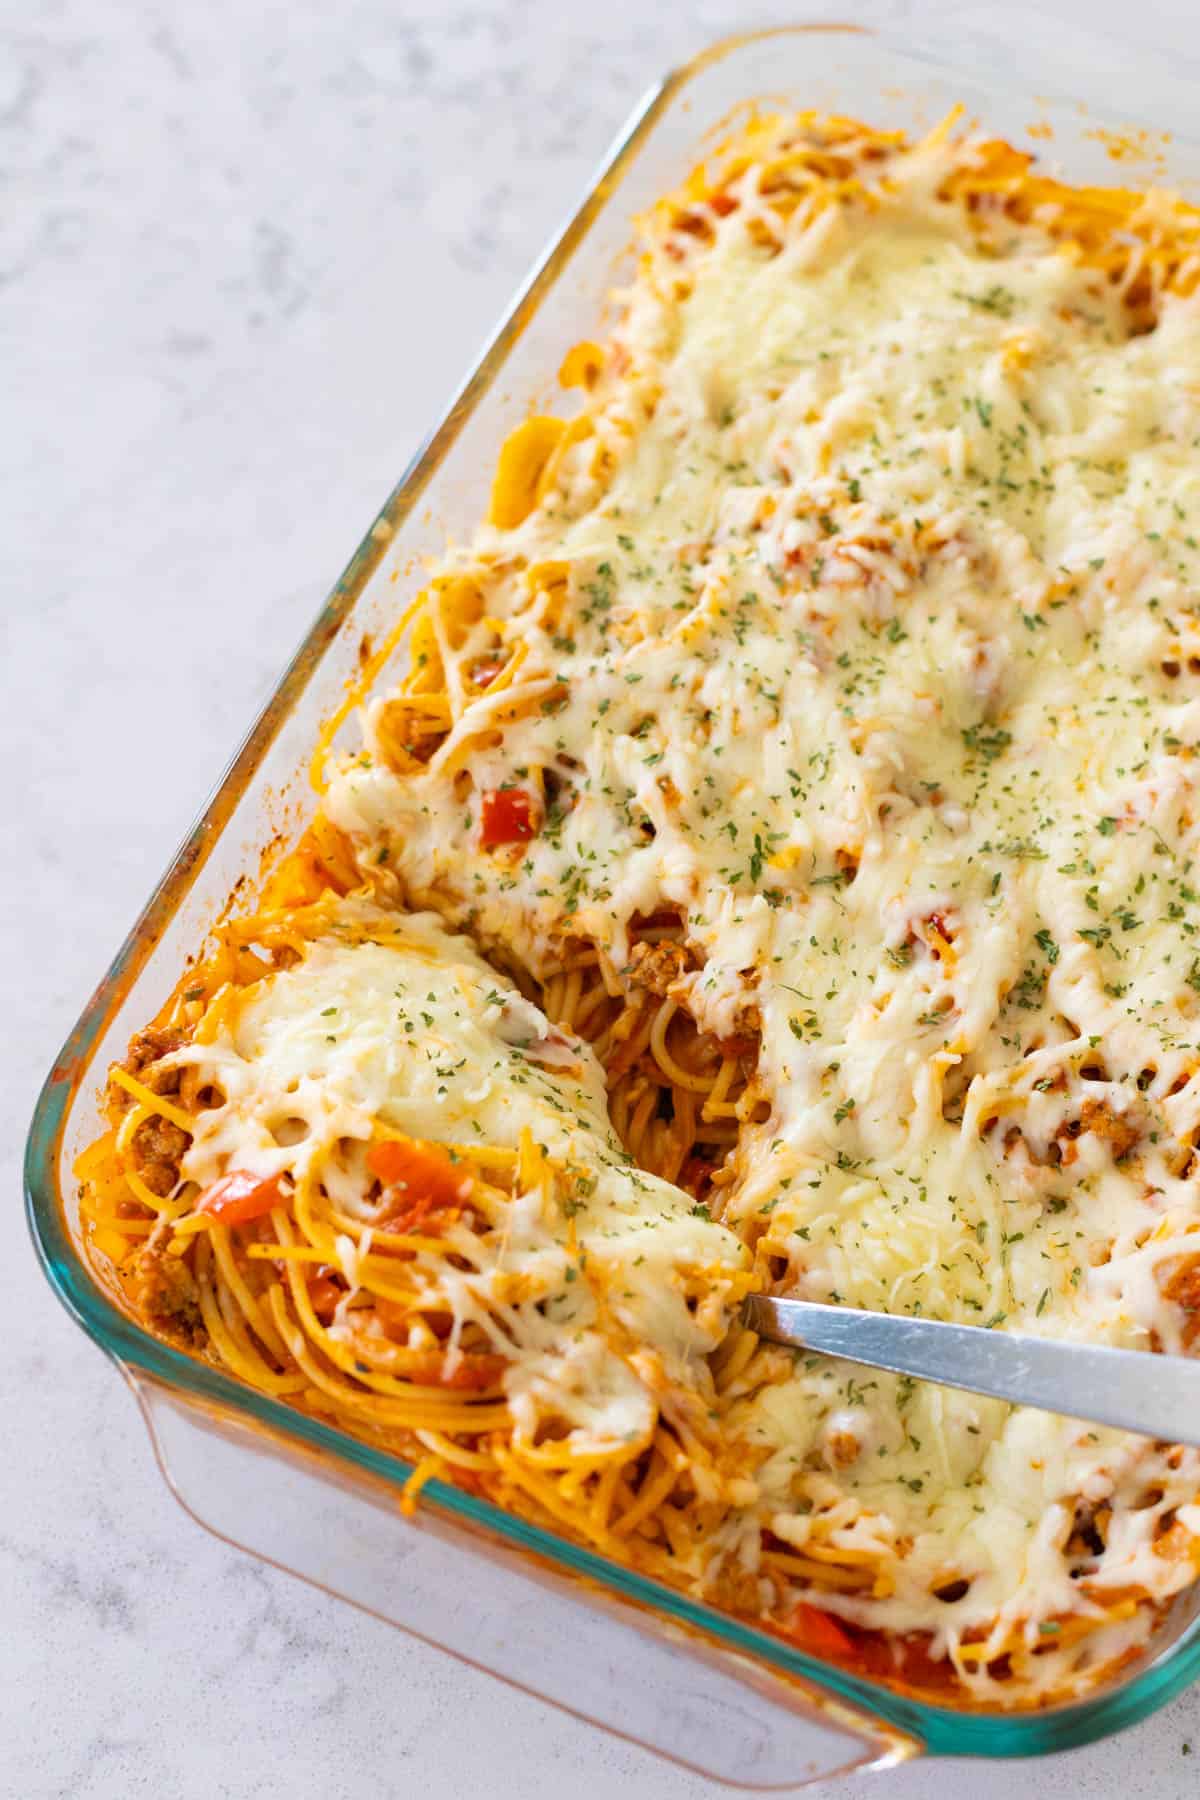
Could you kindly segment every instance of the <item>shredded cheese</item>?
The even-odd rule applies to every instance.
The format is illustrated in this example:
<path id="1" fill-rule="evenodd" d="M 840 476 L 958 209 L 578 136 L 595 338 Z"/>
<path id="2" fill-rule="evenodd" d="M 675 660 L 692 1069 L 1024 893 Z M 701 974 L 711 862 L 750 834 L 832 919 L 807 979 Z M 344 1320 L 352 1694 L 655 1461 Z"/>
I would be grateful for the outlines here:
<path id="1" fill-rule="evenodd" d="M 330 934 L 316 938 L 302 962 L 243 989 L 212 1040 L 175 1051 L 165 1066 L 194 1069 L 223 1099 L 197 1116 L 181 1173 L 204 1188 L 230 1166 L 302 1183 L 319 1177 L 336 1206 L 368 1226 L 358 1241 L 341 1232 L 332 1247 L 353 1294 L 381 1204 L 364 1172 L 364 1156 L 379 1128 L 465 1147 L 512 1148 L 527 1140 L 569 1176 L 569 1200 L 547 1208 L 537 1187 L 512 1204 L 501 1254 L 463 1273 L 436 1257 L 437 1290 L 453 1301 L 459 1327 L 468 1317 L 494 1330 L 494 1306 L 503 1305 L 507 1327 L 496 1347 L 514 1360 L 505 1381 L 518 1431 L 531 1439 L 548 1413 L 568 1422 L 575 1449 L 628 1443 L 651 1432 L 656 1404 L 637 1357 L 650 1346 L 671 1378 L 693 1385 L 728 1323 L 728 1305 L 690 1310 L 687 1297 L 699 1278 L 714 1295 L 744 1268 L 747 1255 L 734 1234 L 698 1213 L 681 1190 L 635 1167 L 615 1137 L 607 1115 L 603 1072 L 587 1044 L 556 1029 L 466 942 L 428 915 L 397 916 L 348 900 L 330 912 Z M 617 1330 L 600 1331 L 597 1293 Z M 627 1356 L 612 1347 L 614 1338 L 631 1346 Z"/>
<path id="2" fill-rule="evenodd" d="M 565 446 L 536 505 L 505 508 L 435 573 L 479 596 L 440 642 L 452 670 L 519 642 L 523 661 L 504 691 L 470 699 L 426 761 L 397 769 L 382 730 L 388 699 L 371 702 L 365 751 L 342 757 L 327 803 L 368 873 L 544 970 L 569 932 L 591 940 L 621 969 L 635 921 L 672 908 L 701 964 L 672 991 L 707 1031 L 758 1031 L 765 1120 L 743 1120 L 726 1220 L 756 1246 L 784 1291 L 833 1302 L 1144 1348 L 1183 1349 L 1190 1319 L 1166 1293 L 1165 1274 L 1200 1246 L 1192 1147 L 1200 1122 L 1200 964 L 1195 773 L 1200 731 L 1200 305 L 1165 292 L 1153 331 L 1133 333 L 1121 289 L 1031 225 L 978 226 L 945 190 L 970 148 L 937 142 L 893 155 L 842 205 L 801 204 L 782 222 L 753 159 L 693 230 L 659 219 L 591 404 L 590 429 Z M 1039 1651 L 1026 1683 L 1047 1692 L 1070 1682 L 1077 1659 L 1059 1621 L 1130 1587 L 1163 1599 L 1193 1576 L 1190 1561 L 1158 1554 L 1155 1538 L 1200 1487 L 1196 1454 L 812 1359 L 745 1398 L 730 1423 L 762 1457 L 747 1530 L 850 1548 L 862 1532 L 887 1580 L 834 1593 L 829 1606 L 860 1624 L 925 1631 L 976 1688 L 995 1687 L 986 1664 L 1015 1638 Z M 480 794 L 535 786 L 543 822 L 511 857 L 481 841 Z M 1147 1612 L 1130 1607 L 1103 1627 L 1104 1656 L 1118 1656 L 1147 1633 Z M 1112 1519 L 1081 1588 L 1077 1539 L 1102 1507 Z"/>

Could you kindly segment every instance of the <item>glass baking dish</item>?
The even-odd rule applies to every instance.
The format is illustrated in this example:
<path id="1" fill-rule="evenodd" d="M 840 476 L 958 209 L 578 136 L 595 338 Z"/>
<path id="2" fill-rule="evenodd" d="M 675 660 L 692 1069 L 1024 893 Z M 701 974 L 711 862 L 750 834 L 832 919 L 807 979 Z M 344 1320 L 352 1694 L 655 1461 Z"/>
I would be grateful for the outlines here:
<path id="1" fill-rule="evenodd" d="M 917 1753 L 1021 1756 L 1076 1746 L 1144 1717 L 1200 1674 L 1200 1602 L 1183 1597 L 1141 1662 L 1083 1701 L 1021 1714 L 933 1706 L 825 1665 L 769 1636 L 435 1480 L 424 1488 L 416 1517 L 402 1516 L 398 1496 L 410 1469 L 400 1460 L 288 1408 L 148 1336 L 97 1283 L 80 1257 L 70 1167 L 98 1130 L 97 1093 L 107 1064 L 160 1005 L 242 877 L 256 875 L 273 846 L 292 837 L 313 805 L 305 771 L 320 722 L 334 713 L 368 638 L 377 636 L 447 533 L 464 536 L 483 512 L 499 442 L 531 404 L 553 408 L 552 376 L 570 344 L 593 333 L 628 249 L 631 217 L 681 180 L 718 124 L 751 99 L 846 112 L 883 124 L 925 128 L 962 100 L 990 131 L 1036 148 L 1072 181 L 1115 181 L 1131 157 L 1123 178 L 1200 191 L 1200 137 L 1190 127 L 1195 89 L 1176 57 L 1156 70 L 1143 53 L 1088 38 L 1092 89 L 1137 92 L 1140 120 L 1111 119 L 1082 86 L 1077 47 L 1046 22 L 1005 12 L 1002 34 L 962 13 L 923 42 L 832 25 L 796 27 L 724 41 L 651 89 L 619 136 L 580 208 L 539 263 L 449 409 L 389 498 L 69 1038 L 42 1091 L 28 1142 L 26 1178 L 30 1225 L 46 1275 L 74 1319 L 114 1359 L 139 1398 L 165 1477 L 184 1506 L 215 1533 L 566 1709 L 716 1778 L 770 1791 L 867 1764 L 882 1767 Z"/>

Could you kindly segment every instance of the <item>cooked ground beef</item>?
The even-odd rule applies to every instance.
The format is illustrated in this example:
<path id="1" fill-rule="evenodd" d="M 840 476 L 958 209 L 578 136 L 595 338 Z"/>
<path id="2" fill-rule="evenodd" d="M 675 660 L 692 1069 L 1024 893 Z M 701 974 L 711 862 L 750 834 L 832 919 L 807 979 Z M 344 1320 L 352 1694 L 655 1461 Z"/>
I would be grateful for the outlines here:
<path id="1" fill-rule="evenodd" d="M 148 1027 L 135 1035 L 131 1040 L 127 1054 L 120 1066 L 155 1092 L 165 1096 L 177 1094 L 180 1084 L 180 1072 L 175 1069 L 155 1071 L 154 1066 L 160 1059 L 183 1046 L 188 1040 L 188 1032 L 176 1027 Z M 109 1117 L 115 1124 L 134 1103 L 132 1096 L 118 1083 L 110 1081 L 107 1088 L 106 1101 Z"/>
<path id="2" fill-rule="evenodd" d="M 132 1075 L 140 1077 L 143 1071 L 163 1057 L 182 1047 L 187 1042 L 187 1032 L 177 1027 L 149 1027 L 139 1032 L 133 1037 L 123 1066 Z M 162 1086 L 155 1088 L 159 1092 L 171 1091 L 164 1084 L 171 1079 L 178 1080 L 178 1071 L 164 1072 Z"/>
<path id="3" fill-rule="evenodd" d="M 174 1328 L 191 1339 L 204 1332 L 195 1279 L 183 1260 L 160 1249 L 147 1248 L 138 1255 L 128 1279 L 129 1298 L 137 1311 L 149 1321 Z"/>
<path id="4" fill-rule="evenodd" d="M 1187 1316 L 1183 1329 L 1184 1346 L 1190 1347 L 1200 1333 L 1200 1256 L 1184 1259 L 1175 1265 L 1163 1286 L 1164 1296 L 1180 1307 Z"/>
<path id="5" fill-rule="evenodd" d="M 160 1116 L 151 1116 L 140 1125 L 133 1137 L 131 1146 L 137 1173 L 156 1196 L 164 1197 L 170 1193 L 179 1179 L 179 1163 L 189 1143 L 188 1135 L 178 1126 Z"/>
<path id="6" fill-rule="evenodd" d="M 179 1163 L 189 1141 L 185 1131 L 162 1117 L 152 1116 L 142 1122 L 132 1140 L 133 1162 L 137 1173 L 156 1196 L 168 1195 L 179 1180 Z M 149 1027 L 134 1035 L 122 1067 L 156 1093 L 166 1096 L 179 1093 L 180 1072 L 174 1069 L 158 1070 L 155 1066 L 161 1059 L 188 1042 L 188 1032 L 177 1027 Z M 110 1081 L 107 1093 L 108 1114 L 115 1124 L 134 1103 L 133 1097 L 117 1082 Z"/>
<path id="7" fill-rule="evenodd" d="M 634 945 L 629 963 L 625 972 L 633 983 L 661 997 L 667 997 L 673 983 L 677 982 L 693 966 L 690 953 L 685 946 L 671 941 L 657 943 L 641 942 Z"/>

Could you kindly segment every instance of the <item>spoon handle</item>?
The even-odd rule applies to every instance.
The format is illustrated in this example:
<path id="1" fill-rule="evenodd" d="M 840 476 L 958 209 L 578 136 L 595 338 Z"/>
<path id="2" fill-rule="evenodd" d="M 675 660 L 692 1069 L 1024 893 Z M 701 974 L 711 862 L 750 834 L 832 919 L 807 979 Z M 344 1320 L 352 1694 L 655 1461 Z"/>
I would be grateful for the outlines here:
<path id="1" fill-rule="evenodd" d="M 870 1312 L 811 1302 L 751 1295 L 743 1304 L 742 1320 L 765 1338 L 796 1347 L 1177 1443 L 1200 1444 L 1200 1360 L 1005 1332 L 988 1328 Z"/>

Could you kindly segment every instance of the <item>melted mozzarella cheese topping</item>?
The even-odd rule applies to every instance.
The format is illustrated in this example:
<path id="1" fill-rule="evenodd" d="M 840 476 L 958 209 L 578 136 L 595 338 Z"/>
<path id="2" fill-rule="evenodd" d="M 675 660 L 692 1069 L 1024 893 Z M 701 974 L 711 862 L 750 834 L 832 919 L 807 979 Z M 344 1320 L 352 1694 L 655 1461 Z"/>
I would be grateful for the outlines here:
<path id="1" fill-rule="evenodd" d="M 603 1073 L 587 1044 L 558 1030 L 505 979 L 430 915 L 401 917 L 349 900 L 330 913 L 329 934 L 313 941 L 302 961 L 240 992 L 209 1041 L 180 1050 L 170 1062 L 195 1066 L 224 1102 L 200 1113 L 182 1173 L 204 1187 L 231 1169 L 322 1182 L 336 1207 L 368 1224 L 378 1213 L 363 1155 L 380 1128 L 458 1146 L 517 1149 L 525 1135 L 571 1177 L 569 1209 L 547 1204 L 539 1191 L 517 1195 L 507 1217 L 502 1247 L 482 1271 L 463 1272 L 441 1258 L 435 1267 L 438 1286 L 455 1304 L 456 1319 L 486 1326 L 500 1307 L 508 1324 L 495 1343 L 513 1361 L 505 1381 L 518 1431 L 532 1439 L 548 1414 L 567 1421 L 581 1450 L 648 1435 L 656 1415 L 655 1388 L 667 1379 L 691 1385 L 708 1374 L 701 1359 L 719 1342 L 729 1318 L 722 1287 L 748 1260 L 736 1236 L 694 1210 L 687 1194 L 633 1166 L 608 1124 Z M 358 1245 L 339 1239 L 343 1271 L 353 1290 Z M 339 1310 L 342 1331 L 354 1324 L 353 1292 Z M 702 1284 L 704 1301 L 688 1305 Z"/>
<path id="2" fill-rule="evenodd" d="M 476 582 L 485 602 L 452 668 L 495 648 L 495 621 L 525 659 L 506 693 L 465 705 L 425 768 L 394 774 L 372 703 L 367 754 L 345 758 L 328 805 L 371 867 L 384 844 L 403 889 L 540 966 L 566 931 L 592 936 L 621 964 L 635 915 L 677 908 L 701 965 L 680 992 L 699 1024 L 723 1035 L 757 1021 L 769 1120 L 744 1130 L 726 1220 L 787 1264 L 786 1291 L 821 1300 L 1143 1348 L 1182 1349 L 1188 1318 L 1164 1294 L 1164 1274 L 1200 1245 L 1191 1148 L 1200 1127 L 1200 844 L 1194 795 L 1200 730 L 1200 305 L 1168 295 L 1154 331 L 1131 337 L 1117 291 L 1028 229 L 983 252 L 961 209 L 936 199 L 951 151 L 894 160 L 869 201 L 796 214 L 773 255 L 752 228 L 766 214 L 753 167 L 732 188 L 738 209 L 709 219 L 708 241 L 661 227 L 627 303 L 616 366 L 547 497 L 515 530 L 486 529 L 439 571 Z M 956 1654 L 964 1632 L 1044 1631 L 1046 1687 L 1066 1677 L 1054 1622 L 1136 1586 L 1163 1596 L 1192 1578 L 1192 1562 L 1159 1554 L 1156 1537 L 1200 1487 L 1196 1454 L 811 1357 L 743 1403 L 734 1423 L 762 1453 L 760 1513 L 785 1542 L 878 1552 L 886 1578 L 829 1602 L 862 1623 L 928 1631 Z M 512 858 L 484 850 L 461 771 L 482 791 L 550 771 L 555 797 L 542 830 Z M 1101 1509 L 1112 1517 L 1082 1586 L 1068 1542 Z M 1118 1653 L 1147 1629 L 1144 1614 L 1105 1626 L 1097 1654 Z"/>

